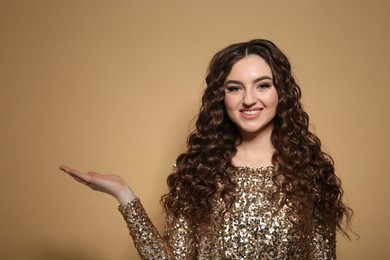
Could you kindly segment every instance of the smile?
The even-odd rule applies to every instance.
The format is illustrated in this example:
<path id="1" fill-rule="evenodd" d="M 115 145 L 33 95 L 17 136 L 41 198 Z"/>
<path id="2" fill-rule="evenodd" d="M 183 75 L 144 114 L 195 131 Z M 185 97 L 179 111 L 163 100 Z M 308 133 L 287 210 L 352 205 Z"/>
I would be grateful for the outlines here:
<path id="1" fill-rule="evenodd" d="M 256 109 L 254 110 L 246 110 L 240 111 L 243 113 L 247 115 L 253 115 L 257 114 L 262 110 L 260 109 Z"/>

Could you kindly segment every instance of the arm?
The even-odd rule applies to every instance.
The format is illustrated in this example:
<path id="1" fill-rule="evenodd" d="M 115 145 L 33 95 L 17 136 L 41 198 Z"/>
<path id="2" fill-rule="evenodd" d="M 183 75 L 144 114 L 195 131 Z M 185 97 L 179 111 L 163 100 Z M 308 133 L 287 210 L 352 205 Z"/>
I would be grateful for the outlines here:
<path id="1" fill-rule="evenodd" d="M 61 166 L 60 170 L 66 173 L 79 182 L 94 190 L 108 194 L 116 198 L 120 205 L 118 209 L 122 214 L 126 222 L 138 252 L 142 259 L 191 259 L 193 255 L 195 245 L 194 245 L 190 230 L 185 220 L 180 218 L 179 219 L 167 218 L 167 228 L 164 237 L 160 235 L 147 215 L 139 199 L 134 194 L 131 189 L 122 178 L 116 175 L 106 175 L 94 172 L 83 173 L 65 166 Z"/>
<path id="2" fill-rule="evenodd" d="M 177 219 L 169 218 L 167 219 L 165 235 L 162 238 L 147 215 L 139 199 L 137 198 L 127 205 L 123 206 L 119 206 L 119 210 L 122 214 L 127 224 L 130 234 L 133 238 L 134 244 L 138 252 L 142 259 L 193 259 L 195 247 L 191 232 L 185 220 L 181 218 Z"/>

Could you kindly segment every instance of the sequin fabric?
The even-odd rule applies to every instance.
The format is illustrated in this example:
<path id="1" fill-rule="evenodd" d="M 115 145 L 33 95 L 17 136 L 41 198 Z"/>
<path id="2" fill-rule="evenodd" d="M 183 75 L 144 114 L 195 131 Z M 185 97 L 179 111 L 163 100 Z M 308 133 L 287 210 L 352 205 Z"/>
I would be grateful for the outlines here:
<path id="1" fill-rule="evenodd" d="M 126 221 L 135 245 L 142 259 L 325 259 L 335 259 L 335 231 L 327 229 L 321 222 L 319 218 L 315 220 L 315 226 L 310 237 L 302 237 L 298 234 L 301 227 L 295 212 L 286 204 L 278 211 L 280 200 L 274 200 L 275 185 L 271 179 L 277 167 L 271 166 L 262 168 L 237 167 L 233 177 L 237 184 L 236 193 L 236 200 L 230 210 L 222 214 L 225 205 L 221 199 L 216 198 L 210 228 L 196 234 L 183 218 L 176 219 L 168 218 L 164 236 L 160 236 L 145 212 L 139 199 L 136 199 L 127 205 L 118 207 Z"/>

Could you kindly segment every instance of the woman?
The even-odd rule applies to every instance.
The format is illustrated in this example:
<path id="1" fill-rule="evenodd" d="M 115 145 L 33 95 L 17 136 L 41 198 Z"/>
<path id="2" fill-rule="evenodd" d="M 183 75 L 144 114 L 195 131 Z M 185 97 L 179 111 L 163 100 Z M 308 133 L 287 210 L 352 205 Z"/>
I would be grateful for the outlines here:
<path id="1" fill-rule="evenodd" d="M 144 259 L 243 259 L 249 258 L 296 259 L 335 259 L 335 235 L 336 229 L 348 237 L 341 223 L 345 216 L 348 225 L 352 211 L 343 204 L 340 180 L 335 176 L 332 158 L 321 150 L 320 140 L 308 130 L 309 120 L 300 103 L 301 91 L 291 74 L 291 67 L 285 55 L 269 40 L 253 40 L 248 42 L 234 44 L 218 52 L 212 59 L 206 80 L 207 87 L 202 98 L 202 104 L 195 129 L 188 138 L 188 150 L 177 158 L 173 173 L 168 178 L 169 193 L 161 198 L 167 215 L 165 236 L 160 236 L 148 218 L 139 200 L 124 181 L 119 176 L 94 173 L 84 174 L 64 166 L 59 168 L 90 188 L 113 195 L 120 203 L 119 210 L 123 214 L 140 256 Z"/>

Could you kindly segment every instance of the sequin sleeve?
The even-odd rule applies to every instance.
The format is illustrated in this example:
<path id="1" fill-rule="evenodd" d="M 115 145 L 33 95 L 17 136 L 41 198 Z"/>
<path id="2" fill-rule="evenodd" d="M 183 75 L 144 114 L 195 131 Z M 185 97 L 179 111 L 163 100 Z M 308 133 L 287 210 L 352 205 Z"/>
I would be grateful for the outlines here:
<path id="1" fill-rule="evenodd" d="M 142 260 L 143 259 L 189 259 L 193 258 L 194 249 L 189 247 L 195 245 L 190 237 L 190 232 L 187 224 L 185 220 L 180 218 L 179 219 L 167 218 L 166 229 L 164 236 L 161 236 L 147 215 L 139 199 L 138 198 L 124 206 L 119 206 L 119 210 L 123 216 L 127 224 L 130 234 L 133 239 L 134 244 Z"/>
<path id="2" fill-rule="evenodd" d="M 331 230 L 322 223 L 318 217 L 315 221 L 315 225 L 313 230 L 312 245 L 312 255 L 311 259 L 318 259 L 325 260 L 336 259 L 336 237 L 335 230 Z"/>

